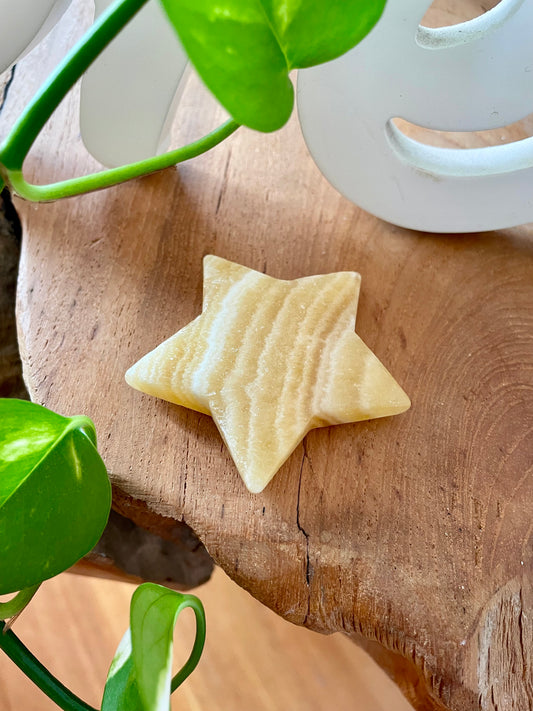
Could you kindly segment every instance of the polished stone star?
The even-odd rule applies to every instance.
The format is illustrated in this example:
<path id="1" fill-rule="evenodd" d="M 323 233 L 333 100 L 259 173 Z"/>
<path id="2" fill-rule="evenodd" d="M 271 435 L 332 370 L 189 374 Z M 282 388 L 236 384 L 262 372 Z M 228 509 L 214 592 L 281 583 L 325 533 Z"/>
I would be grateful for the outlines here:
<path id="1" fill-rule="evenodd" d="M 309 430 L 313 428 L 398 414 L 410 406 L 409 398 L 372 352 L 355 333 L 355 319 L 360 281 L 359 273 L 348 272 L 306 277 L 290 281 L 280 280 L 214 256 L 204 258 L 204 289 L 202 314 L 141 359 L 126 374 L 127 383 L 141 391 L 212 416 L 248 489 L 254 493 L 261 492 Z"/>

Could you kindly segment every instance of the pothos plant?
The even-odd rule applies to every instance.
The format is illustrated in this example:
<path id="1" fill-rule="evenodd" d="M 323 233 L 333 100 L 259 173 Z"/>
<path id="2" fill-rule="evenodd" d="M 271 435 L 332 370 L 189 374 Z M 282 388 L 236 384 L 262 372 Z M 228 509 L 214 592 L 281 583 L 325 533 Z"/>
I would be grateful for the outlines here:
<path id="1" fill-rule="evenodd" d="M 27 605 L 42 582 L 70 567 L 94 546 L 106 525 L 111 505 L 111 488 L 105 466 L 96 449 L 96 433 L 92 421 L 85 416 L 64 417 L 34 403 L 15 399 L 0 399 L 0 594 L 17 593 L 7 602 L 0 603 L 0 620 L 10 620 L 8 624 L 0 621 L 0 646 L 31 680 L 35 682 L 60 708 L 70 711 L 89 710 L 89 706 L 66 688 L 38 661 L 9 628 L 11 622 Z M 205 641 L 205 614 L 201 603 L 195 596 L 182 594 L 151 583 L 139 585 L 133 595 L 130 610 L 130 626 L 120 643 L 110 668 L 101 706 L 102 711 L 168 711 L 170 695 L 187 677 L 198 663 Z M 196 615 L 196 638 L 189 659 L 176 676 L 171 679 L 173 632 L 179 612 L 190 606 Z"/>
<path id="2" fill-rule="evenodd" d="M 290 117 L 294 102 L 294 90 L 289 74 L 292 70 L 316 65 L 334 59 L 355 46 L 372 29 L 382 12 L 386 0 L 161 0 L 163 9 L 202 80 L 232 117 L 200 140 L 170 152 L 128 165 L 48 185 L 29 184 L 23 176 L 23 163 L 37 135 L 67 93 L 100 53 L 148 0 L 117 0 L 99 18 L 48 79 L 22 113 L 0 148 L 0 185 L 26 199 L 40 201 L 69 197 L 110 186 L 172 166 L 211 149 L 242 126 L 266 132 L 280 129 Z M 106 469 L 97 451 L 94 425 L 87 416 L 64 417 L 36 404 L 14 399 L 0 400 L 0 595 L 14 593 L 13 599 L 0 604 L 0 620 L 13 620 L 29 602 L 41 583 L 71 566 L 93 548 L 106 524 L 111 504 L 111 491 Z M 134 592 L 130 612 L 130 626 L 118 648 L 106 682 L 101 709 L 105 711 L 168 711 L 170 694 L 194 669 L 202 652 L 205 636 L 205 616 L 199 599 L 146 582 Z M 91 709 L 55 679 L 30 653 L 4 622 L 0 621 L 0 646 L 23 671 L 63 709 Z M 171 679 L 173 628 L 180 610 L 190 606 L 196 615 L 197 632 L 190 658 L 178 674 Z"/>

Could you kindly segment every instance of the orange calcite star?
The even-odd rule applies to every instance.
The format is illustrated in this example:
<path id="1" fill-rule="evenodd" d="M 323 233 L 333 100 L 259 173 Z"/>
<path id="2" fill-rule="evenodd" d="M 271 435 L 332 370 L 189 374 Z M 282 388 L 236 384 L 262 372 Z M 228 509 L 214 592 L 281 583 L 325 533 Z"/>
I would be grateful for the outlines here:
<path id="1" fill-rule="evenodd" d="M 145 356 L 126 372 L 126 380 L 133 387 L 146 393 L 212 416 L 248 489 L 255 493 L 261 492 L 310 429 L 393 415 L 409 409 L 410 399 L 373 353 L 354 332 L 360 280 L 359 273 L 345 272 L 306 277 L 290 281 L 279 280 L 215 256 L 204 258 L 204 282 L 203 309 L 201 315 Z"/>

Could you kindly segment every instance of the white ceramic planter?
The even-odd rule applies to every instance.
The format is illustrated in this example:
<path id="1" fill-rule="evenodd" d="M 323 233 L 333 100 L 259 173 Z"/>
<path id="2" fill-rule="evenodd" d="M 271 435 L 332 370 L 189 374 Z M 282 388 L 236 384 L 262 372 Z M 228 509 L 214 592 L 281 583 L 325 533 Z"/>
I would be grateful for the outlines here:
<path id="1" fill-rule="evenodd" d="M 153 156 L 166 150 L 169 129 L 184 85 L 188 61 L 174 30 L 166 19 L 158 0 L 150 0 L 97 59 L 82 78 L 80 116 L 82 138 L 87 148 L 103 165 L 111 167 L 122 165 Z M 6 70 L 31 50 L 53 27 L 72 0 L 0 0 L 0 72 Z M 100 14 L 111 4 L 112 0 L 95 0 L 96 14 Z"/>
<path id="2" fill-rule="evenodd" d="M 533 221 L 533 139 L 477 149 L 450 149 L 430 147 L 407 138 L 392 122 L 395 116 L 428 128 L 446 131 L 474 131 L 506 126 L 533 112 L 533 0 L 503 0 L 490 11 L 474 20 L 446 28 L 427 29 L 418 24 L 430 5 L 430 0 L 388 0 L 383 17 L 364 42 L 336 61 L 298 73 L 298 104 L 300 121 L 309 150 L 325 176 L 345 196 L 368 211 L 392 223 L 415 229 L 443 232 L 460 232 L 496 229 Z"/>
<path id="3" fill-rule="evenodd" d="M 88 150 L 104 165 L 113 167 L 148 158 L 166 150 L 168 143 L 168 133 L 184 84 L 188 61 L 175 32 L 166 18 L 158 0 L 150 0 L 93 63 L 82 79 L 80 117 L 82 138 Z M 111 4 L 112 0 L 96 0 L 97 16 Z"/>
<path id="4" fill-rule="evenodd" d="M 398 117 L 427 128 L 445 131 L 473 131 L 503 127 L 533 113 L 533 0 L 503 0 L 490 11 L 471 21 L 435 30 L 419 26 L 431 0 L 389 0 L 382 18 L 366 40 L 338 60 L 298 73 L 298 105 L 300 121 L 309 150 L 326 177 L 343 195 L 373 214 L 404 227 L 437 232 L 463 232 L 496 229 L 533 221 L 533 137 L 508 144 L 475 149 L 451 149 L 431 147 L 406 137 L 392 121 Z M 94 63 L 81 82 L 81 135 L 90 152 L 104 165 L 115 166 L 146 158 L 165 150 L 167 129 L 173 118 L 186 73 L 187 58 L 156 0 L 151 0 Z M 46 35 L 71 0 L 0 0 L 0 69 L 7 68 Z M 95 0 L 98 15 L 112 0 Z"/>
<path id="5" fill-rule="evenodd" d="M 41 41 L 44 37 L 53 27 L 57 21 L 70 4 L 70 0 L 0 0 L 0 74 L 9 68 Z"/>

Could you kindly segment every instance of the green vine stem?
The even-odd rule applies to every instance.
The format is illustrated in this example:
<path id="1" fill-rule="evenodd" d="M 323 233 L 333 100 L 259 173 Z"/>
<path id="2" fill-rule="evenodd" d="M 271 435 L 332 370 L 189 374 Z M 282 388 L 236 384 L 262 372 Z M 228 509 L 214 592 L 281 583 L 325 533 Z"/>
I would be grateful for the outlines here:
<path id="1" fill-rule="evenodd" d="M 49 201 L 82 194 L 105 188 L 167 168 L 189 159 L 193 158 L 211 149 L 234 132 L 241 125 L 230 119 L 212 132 L 194 142 L 170 152 L 124 166 L 94 173 L 84 176 L 46 185 L 37 185 L 28 183 L 24 178 L 21 170 L 14 171 L 6 170 L 6 181 L 20 197 L 33 201 Z M 0 162 L 3 157 L 0 151 Z"/>
<path id="2" fill-rule="evenodd" d="M 192 608 L 196 619 L 196 635 L 192 651 L 187 661 L 184 665 L 173 678 L 171 684 L 171 693 L 175 691 L 192 672 L 196 668 L 201 656 L 205 642 L 206 632 L 206 627 L 205 612 L 202 604 L 200 600 L 194 596 L 190 595 L 184 595 L 184 600 L 179 608 L 178 613 L 187 607 Z"/>
<path id="3" fill-rule="evenodd" d="M 93 422 L 88 416 L 78 415 L 70 418 L 69 424 L 64 434 L 71 431 L 78 429 L 85 434 L 95 447 L 97 447 L 96 430 Z"/>
<path id="4" fill-rule="evenodd" d="M 238 123 L 231 119 L 210 133 L 195 142 L 171 152 L 131 164 L 47 185 L 36 185 L 27 183 L 22 174 L 23 163 L 34 141 L 63 98 L 101 52 L 148 0 L 117 0 L 97 20 L 51 75 L 22 113 L 0 149 L 0 179 L 15 190 L 18 195 L 29 200 L 44 201 L 77 195 L 107 187 L 163 169 L 197 156 L 213 147 L 229 136 L 239 127 Z"/>
<path id="5" fill-rule="evenodd" d="M 10 600 L 6 602 L 0 603 L 0 620 L 6 620 L 10 618 L 13 618 L 19 615 L 29 603 L 39 588 L 41 583 L 38 584 L 20 591 Z"/>
<path id="6" fill-rule="evenodd" d="M 5 631 L 5 623 L 0 621 L 0 647 L 25 674 L 35 684 L 58 706 L 65 711 L 96 711 L 95 709 L 80 699 L 62 684 L 40 663 L 11 630 Z"/>

